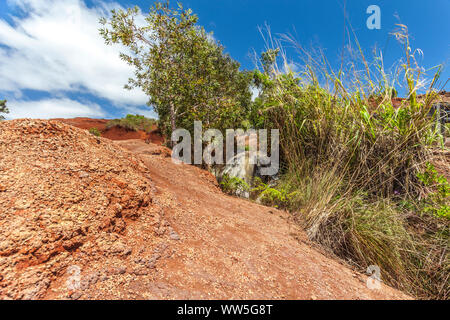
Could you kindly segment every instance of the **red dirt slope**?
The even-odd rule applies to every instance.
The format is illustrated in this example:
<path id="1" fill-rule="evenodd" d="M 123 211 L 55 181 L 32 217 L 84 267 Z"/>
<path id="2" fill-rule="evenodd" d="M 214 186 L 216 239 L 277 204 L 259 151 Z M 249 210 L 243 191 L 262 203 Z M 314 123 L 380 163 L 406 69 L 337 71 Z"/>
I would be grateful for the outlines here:
<path id="1" fill-rule="evenodd" d="M 128 224 L 142 216 L 147 220 L 151 218 L 152 185 L 146 167 L 132 154 L 116 147 L 111 141 L 95 137 L 86 131 L 56 121 L 24 120 L 0 122 L 0 298 L 25 299 L 43 298 L 50 285 L 70 269 L 96 264 L 104 269 L 120 266 L 122 256 L 129 253 L 127 243 L 137 241 L 138 236 L 129 239 L 125 236 Z M 148 248 L 157 247 L 148 241 Z M 148 225 L 150 233 L 155 229 Z"/>
<path id="2" fill-rule="evenodd" d="M 165 259 L 160 261 L 156 272 L 151 279 L 142 278 L 142 282 L 124 285 L 133 291 L 135 297 L 158 299 L 172 298 L 179 299 L 229 299 L 408 299 L 405 294 L 384 285 L 378 290 L 369 290 L 366 285 L 367 277 L 352 270 L 312 248 L 303 231 L 290 220 L 290 215 L 285 212 L 226 195 L 221 192 L 214 177 L 208 172 L 189 165 L 176 165 L 166 153 L 161 151 L 161 147 L 145 144 L 137 140 L 115 142 L 140 157 L 148 168 L 157 190 L 153 203 L 159 207 L 170 226 L 166 231 L 173 240 Z"/>
<path id="3" fill-rule="evenodd" d="M 287 213 L 223 194 L 212 174 L 192 166 L 172 164 L 169 149 L 139 140 L 117 141 L 94 137 L 85 131 L 56 121 L 28 120 L 15 120 L 0 123 L 0 254 L 0 299 L 263 299 L 404 299 L 408 296 L 383 284 L 379 290 L 370 290 L 366 285 L 366 277 L 323 255 L 309 244 L 302 230 L 291 222 Z"/>

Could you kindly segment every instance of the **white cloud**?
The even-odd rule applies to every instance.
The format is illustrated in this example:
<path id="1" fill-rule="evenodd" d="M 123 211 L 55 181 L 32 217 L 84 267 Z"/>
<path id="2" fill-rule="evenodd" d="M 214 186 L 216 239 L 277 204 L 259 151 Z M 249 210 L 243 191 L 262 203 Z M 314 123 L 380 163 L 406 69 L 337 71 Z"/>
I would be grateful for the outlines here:
<path id="1" fill-rule="evenodd" d="M 100 26 L 98 22 L 99 18 L 108 15 L 110 9 L 120 5 L 96 1 L 96 7 L 88 8 L 82 0 L 8 0 L 8 4 L 22 10 L 22 14 L 13 18 L 12 24 L 0 19 L 0 91 L 13 93 L 19 97 L 22 90 L 29 89 L 41 91 L 60 95 L 68 92 L 75 93 L 89 93 L 97 97 L 106 99 L 116 106 L 122 106 L 135 107 L 144 105 L 148 99 L 140 89 L 129 91 L 122 88 L 132 74 L 133 69 L 119 58 L 119 53 L 124 48 L 106 46 L 98 31 Z M 65 106 L 79 106 L 72 103 Z M 14 102 L 10 102 L 11 110 Z M 88 111 L 83 109 L 79 112 Z"/>
<path id="2" fill-rule="evenodd" d="M 38 118 L 42 119 L 59 118 L 88 117 L 98 118 L 106 116 L 101 107 L 93 103 L 83 103 L 65 98 L 59 99 L 46 99 L 38 101 L 8 101 L 8 106 L 11 112 L 5 115 L 7 119 L 28 118 Z"/>

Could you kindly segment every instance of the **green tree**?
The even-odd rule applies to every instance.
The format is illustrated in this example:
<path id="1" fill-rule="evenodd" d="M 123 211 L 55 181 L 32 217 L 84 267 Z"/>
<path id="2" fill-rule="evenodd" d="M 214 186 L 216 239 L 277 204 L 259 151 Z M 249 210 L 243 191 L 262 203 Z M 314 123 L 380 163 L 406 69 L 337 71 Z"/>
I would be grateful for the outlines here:
<path id="1" fill-rule="evenodd" d="M 267 110 L 273 107 L 273 102 L 271 98 L 277 92 L 276 79 L 278 77 L 275 66 L 280 50 L 278 49 L 269 49 L 262 53 L 260 59 L 263 71 L 255 70 L 253 73 L 253 86 L 259 90 L 259 95 L 251 105 L 249 115 L 249 121 L 252 127 L 258 128 L 271 127 L 271 117 L 267 115 Z"/>
<path id="2" fill-rule="evenodd" d="M 113 10 L 111 19 L 102 18 L 100 22 L 103 26 L 100 32 L 107 44 L 122 44 L 129 48 L 129 53 L 121 53 L 121 58 L 136 69 L 133 77 L 125 87 L 129 89 L 139 87 L 150 97 L 148 104 L 153 106 L 158 114 L 162 129 L 167 136 L 178 127 L 192 128 L 194 120 L 202 120 L 204 129 L 213 128 L 222 129 L 240 124 L 245 118 L 251 102 L 251 93 L 249 87 L 251 80 L 251 74 L 239 71 L 240 65 L 224 52 L 224 48 L 213 40 L 212 36 L 197 24 L 198 18 L 190 9 L 186 10 L 179 3 L 177 9 L 172 9 L 168 2 L 156 2 L 145 17 L 145 23 L 137 23 L 141 10 L 137 7 L 125 10 Z"/>
<path id="3" fill-rule="evenodd" d="M 6 105 L 7 100 L 0 100 L 0 113 L 9 113 L 9 111 Z M 4 116 L 0 115 L 0 120 L 4 120 L 5 119 Z"/>

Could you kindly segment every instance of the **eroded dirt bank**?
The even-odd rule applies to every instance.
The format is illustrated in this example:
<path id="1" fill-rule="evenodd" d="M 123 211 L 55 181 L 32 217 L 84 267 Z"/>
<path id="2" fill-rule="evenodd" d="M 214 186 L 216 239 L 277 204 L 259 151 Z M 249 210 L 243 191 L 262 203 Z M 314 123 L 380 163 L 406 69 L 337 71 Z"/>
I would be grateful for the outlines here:
<path id="1" fill-rule="evenodd" d="M 366 285 L 366 277 L 321 254 L 309 244 L 303 232 L 289 220 L 289 215 L 284 212 L 225 195 L 220 191 L 214 177 L 207 172 L 191 166 L 173 164 L 168 149 L 138 140 L 114 141 L 95 137 L 80 129 L 55 121 L 29 120 L 16 120 L 0 123 L 0 267 L 0 298 L 45 299 L 322 299 L 403 299 L 409 297 L 385 285 L 379 290 L 369 290 Z"/>
<path id="2" fill-rule="evenodd" d="M 96 119 L 81 117 L 76 118 L 66 119 L 61 118 L 53 119 L 82 129 L 88 130 L 94 128 L 100 131 L 102 137 L 112 140 L 122 140 L 137 139 L 149 142 L 160 145 L 165 141 L 161 134 L 156 125 L 153 127 L 151 132 L 146 132 L 141 130 L 135 131 L 127 130 L 123 128 L 117 126 L 110 128 L 106 127 L 109 120 L 103 119 Z"/>

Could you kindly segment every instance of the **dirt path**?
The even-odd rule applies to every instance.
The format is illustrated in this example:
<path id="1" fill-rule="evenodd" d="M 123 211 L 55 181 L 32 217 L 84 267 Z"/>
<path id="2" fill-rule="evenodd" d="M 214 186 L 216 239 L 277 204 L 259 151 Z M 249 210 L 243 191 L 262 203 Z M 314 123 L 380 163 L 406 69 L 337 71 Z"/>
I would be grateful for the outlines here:
<path id="1" fill-rule="evenodd" d="M 321 254 L 309 244 L 303 232 L 289 220 L 289 215 L 281 211 L 225 195 L 219 189 L 213 176 L 193 166 L 173 164 L 167 152 L 161 147 L 136 140 L 114 142 L 139 155 L 149 169 L 156 191 L 153 204 L 157 206 L 168 227 L 169 239 L 162 247 L 163 252 L 151 276 L 145 276 L 136 280 L 124 281 L 121 298 L 177 299 L 404 299 L 408 297 L 402 293 L 384 285 L 378 290 L 367 289 L 366 277 Z"/>

